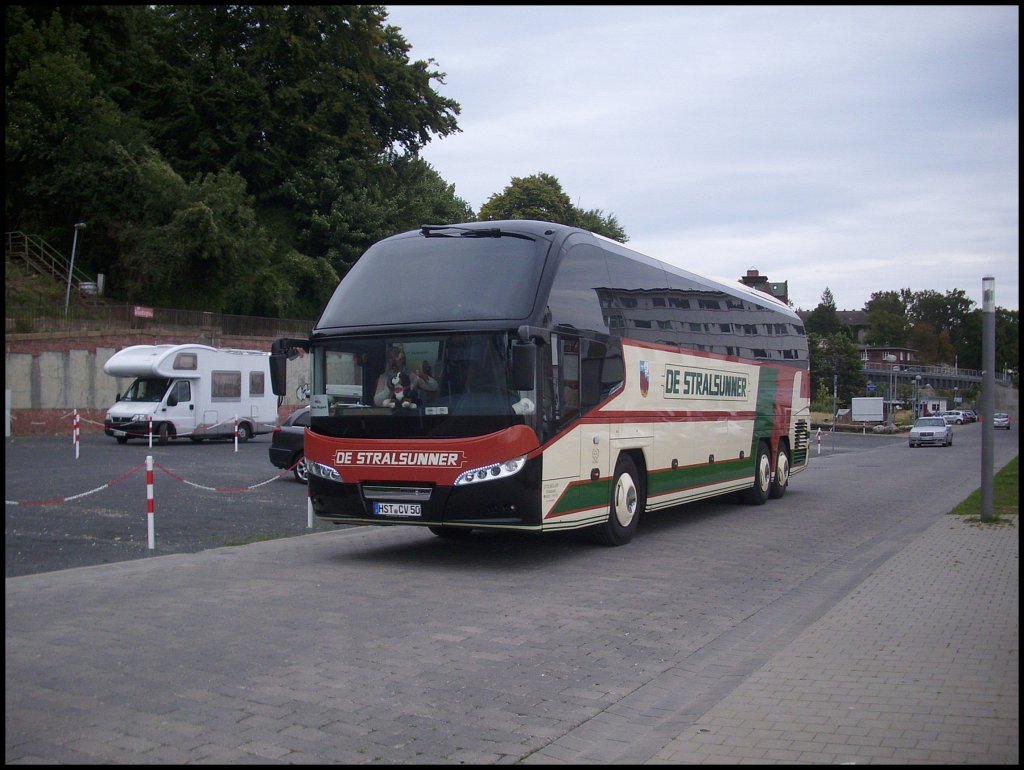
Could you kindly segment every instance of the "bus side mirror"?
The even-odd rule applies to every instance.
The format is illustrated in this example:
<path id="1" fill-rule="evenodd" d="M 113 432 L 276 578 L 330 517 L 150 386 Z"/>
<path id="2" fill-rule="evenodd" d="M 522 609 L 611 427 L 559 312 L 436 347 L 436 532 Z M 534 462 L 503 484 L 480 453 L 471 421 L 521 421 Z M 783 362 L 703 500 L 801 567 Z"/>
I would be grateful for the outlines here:
<path id="1" fill-rule="evenodd" d="M 513 389 L 523 391 L 530 391 L 536 389 L 536 373 L 537 347 L 535 343 L 530 342 L 512 346 L 512 367 Z"/>
<path id="2" fill-rule="evenodd" d="M 283 353 L 272 353 L 270 357 L 270 375 L 272 390 L 275 396 L 285 396 L 287 385 L 287 356 Z"/>
<path id="3" fill-rule="evenodd" d="M 287 384 L 287 361 L 297 358 L 309 350 L 309 340 L 303 339 L 279 338 L 272 343 L 270 359 L 270 371 L 272 391 L 276 396 L 281 397 L 286 396 Z"/>

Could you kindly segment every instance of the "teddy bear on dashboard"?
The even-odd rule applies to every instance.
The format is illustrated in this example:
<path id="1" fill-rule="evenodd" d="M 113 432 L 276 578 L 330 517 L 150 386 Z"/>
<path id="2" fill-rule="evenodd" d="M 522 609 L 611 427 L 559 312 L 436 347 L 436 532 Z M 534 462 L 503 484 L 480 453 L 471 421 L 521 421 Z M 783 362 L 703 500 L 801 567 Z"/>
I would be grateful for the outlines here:
<path id="1" fill-rule="evenodd" d="M 402 369 L 391 378 L 389 386 L 390 394 L 382 403 L 383 406 L 393 408 L 414 408 L 416 405 L 412 397 L 411 381 L 409 374 Z"/>

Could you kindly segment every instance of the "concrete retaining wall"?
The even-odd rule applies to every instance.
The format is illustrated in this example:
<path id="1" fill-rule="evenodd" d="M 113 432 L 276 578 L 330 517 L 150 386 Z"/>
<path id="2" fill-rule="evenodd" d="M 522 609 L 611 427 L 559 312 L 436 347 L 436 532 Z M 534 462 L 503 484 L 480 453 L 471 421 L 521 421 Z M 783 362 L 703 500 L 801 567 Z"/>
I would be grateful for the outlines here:
<path id="1" fill-rule="evenodd" d="M 115 352 L 131 345 L 146 344 L 182 344 L 198 342 L 214 346 L 269 351 L 273 340 L 269 338 L 219 338 L 215 340 L 184 338 L 179 334 L 163 335 L 157 333 L 113 335 L 100 333 L 85 333 L 73 339 L 60 335 L 39 334 L 25 335 L 8 334 L 5 338 L 5 389 L 10 392 L 10 435 L 36 435 L 71 434 L 74 409 L 79 411 L 81 433 L 102 432 L 105 412 L 130 383 L 131 378 L 115 378 L 103 372 L 103 365 Z M 278 412 L 284 417 L 303 403 L 295 398 L 296 387 L 309 381 L 309 359 L 302 357 L 288 363 L 288 392 Z"/>

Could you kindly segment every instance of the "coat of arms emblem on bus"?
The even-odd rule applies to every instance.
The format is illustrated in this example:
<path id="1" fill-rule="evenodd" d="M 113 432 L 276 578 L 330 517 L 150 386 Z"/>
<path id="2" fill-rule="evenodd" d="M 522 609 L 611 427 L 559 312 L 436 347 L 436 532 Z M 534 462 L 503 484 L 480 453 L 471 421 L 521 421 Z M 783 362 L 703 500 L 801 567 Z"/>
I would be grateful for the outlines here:
<path id="1" fill-rule="evenodd" d="M 642 360 L 639 362 L 640 376 L 639 380 L 640 392 L 642 397 L 647 397 L 649 391 L 650 375 L 649 362 Z"/>

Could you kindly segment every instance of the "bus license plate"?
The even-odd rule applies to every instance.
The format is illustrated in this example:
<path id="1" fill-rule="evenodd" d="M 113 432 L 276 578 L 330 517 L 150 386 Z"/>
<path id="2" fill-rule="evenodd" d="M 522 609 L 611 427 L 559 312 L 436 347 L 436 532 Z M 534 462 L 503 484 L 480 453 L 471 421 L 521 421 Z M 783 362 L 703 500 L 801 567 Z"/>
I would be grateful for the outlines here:
<path id="1" fill-rule="evenodd" d="M 375 515 L 405 517 L 417 517 L 421 516 L 421 505 L 418 503 L 391 503 L 373 502 L 373 511 Z"/>

